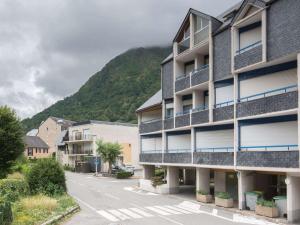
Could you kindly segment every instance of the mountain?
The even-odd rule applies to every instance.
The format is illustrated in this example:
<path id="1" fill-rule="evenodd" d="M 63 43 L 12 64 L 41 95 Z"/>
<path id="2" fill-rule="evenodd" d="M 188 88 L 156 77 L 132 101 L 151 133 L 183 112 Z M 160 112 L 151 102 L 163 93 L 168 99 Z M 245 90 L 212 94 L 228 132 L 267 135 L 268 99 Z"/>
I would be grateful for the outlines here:
<path id="1" fill-rule="evenodd" d="M 136 123 L 137 119 L 135 111 L 142 103 L 154 94 L 160 89 L 160 62 L 171 53 L 171 47 L 150 47 L 146 48 L 139 48 L 131 49 L 113 59 L 102 68 L 102 70 L 91 76 L 87 82 L 74 94 L 62 100 L 57 102 L 48 108 L 30 118 L 22 120 L 25 131 L 38 127 L 41 122 L 45 120 L 50 116 L 53 116 L 76 121 L 91 120 L 116 121 Z"/>

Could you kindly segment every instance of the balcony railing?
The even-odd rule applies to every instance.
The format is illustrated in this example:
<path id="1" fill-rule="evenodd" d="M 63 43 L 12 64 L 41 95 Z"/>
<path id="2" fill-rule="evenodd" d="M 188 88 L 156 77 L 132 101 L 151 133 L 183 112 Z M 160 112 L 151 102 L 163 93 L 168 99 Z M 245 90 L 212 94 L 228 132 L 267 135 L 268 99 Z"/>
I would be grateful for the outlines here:
<path id="1" fill-rule="evenodd" d="M 191 110 L 185 110 L 187 111 L 178 112 L 177 111 L 176 116 L 180 116 L 187 115 L 191 113 Z"/>
<path id="2" fill-rule="evenodd" d="M 168 149 L 166 153 L 191 153 L 191 149 Z"/>
<path id="3" fill-rule="evenodd" d="M 232 100 L 230 101 L 223 102 L 221 103 L 215 104 L 215 108 L 219 108 L 232 105 L 234 104 L 234 101 Z"/>
<path id="4" fill-rule="evenodd" d="M 189 37 L 185 39 L 178 43 L 178 54 L 179 54 L 189 49 L 190 47 L 190 39 Z"/>
<path id="5" fill-rule="evenodd" d="M 159 117 L 159 119 L 154 119 L 146 121 L 141 122 L 141 124 L 139 126 L 140 133 L 148 133 L 162 130 L 162 121 Z"/>
<path id="6" fill-rule="evenodd" d="M 298 145 L 270 145 L 268 146 L 243 146 L 239 148 L 242 151 L 293 151 L 298 150 Z"/>
<path id="7" fill-rule="evenodd" d="M 194 37 L 194 45 L 196 45 L 203 42 L 204 41 L 208 39 L 209 33 L 209 25 L 207 25 L 207 26 L 198 31 L 195 32 Z"/>
<path id="8" fill-rule="evenodd" d="M 69 141 L 92 141 L 93 139 L 93 135 L 87 134 L 81 135 L 83 134 L 77 134 L 73 135 L 70 135 L 69 137 Z"/>
<path id="9" fill-rule="evenodd" d="M 293 85 L 285 87 L 277 89 L 276 89 L 261 93 L 245 97 L 239 99 L 239 102 L 248 102 L 248 101 L 266 97 L 275 95 L 280 94 L 286 93 L 288 92 L 297 91 L 298 88 L 297 85 Z"/>
<path id="10" fill-rule="evenodd" d="M 195 112 L 199 112 L 205 110 L 209 109 L 208 108 L 208 106 L 204 105 L 201 105 L 197 106 L 198 107 L 192 109 L 193 114 Z"/>
<path id="11" fill-rule="evenodd" d="M 93 150 L 91 149 L 87 149 L 89 150 L 71 150 L 67 151 L 67 154 L 70 155 L 91 155 L 93 154 Z"/>
<path id="12" fill-rule="evenodd" d="M 196 152 L 233 152 L 234 150 L 234 148 L 232 147 L 218 147 L 214 148 L 198 148 L 197 147 Z"/>
<path id="13" fill-rule="evenodd" d="M 259 42 L 256 42 L 243 48 L 236 51 L 237 56 L 238 55 L 247 51 L 258 46 L 262 45 L 262 41 L 257 41 Z"/>
<path id="14" fill-rule="evenodd" d="M 154 150 L 147 150 L 141 151 L 141 154 L 157 154 L 162 153 L 162 150 L 161 149 L 158 149 Z"/>

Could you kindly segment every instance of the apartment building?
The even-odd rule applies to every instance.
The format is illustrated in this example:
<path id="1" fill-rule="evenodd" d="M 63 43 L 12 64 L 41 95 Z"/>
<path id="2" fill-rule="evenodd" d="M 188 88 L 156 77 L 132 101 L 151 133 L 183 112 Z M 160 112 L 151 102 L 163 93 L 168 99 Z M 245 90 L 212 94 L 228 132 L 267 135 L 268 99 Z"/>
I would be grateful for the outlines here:
<path id="1" fill-rule="evenodd" d="M 299 135 L 299 97 L 298 86 L 300 69 L 300 0 L 245 0 L 216 17 L 211 16 L 193 9 L 189 10 L 180 27 L 173 41 L 173 53 L 161 63 L 161 90 L 148 100 L 138 109 L 140 140 L 140 163 L 144 169 L 144 176 L 139 185 L 144 189 L 167 193 L 179 192 L 181 176 L 185 183 L 193 183 L 196 189 L 212 193 L 223 191 L 230 193 L 240 210 L 245 209 L 245 192 L 257 190 L 263 191 L 268 200 L 277 195 L 285 195 L 287 199 L 287 209 L 286 213 L 288 221 L 296 221 L 300 219 L 300 198 Z M 166 170 L 166 184 L 162 185 L 154 190 L 150 180 L 154 174 L 155 166 L 163 166 Z"/>
<path id="2" fill-rule="evenodd" d="M 90 162 L 89 166 L 92 171 L 96 170 L 94 162 L 97 155 L 99 157 L 96 150 L 97 148 L 97 141 L 102 140 L 105 142 L 118 142 L 122 147 L 122 153 L 119 158 L 117 163 L 134 166 L 135 168 L 139 168 L 138 161 L 139 157 L 138 146 L 138 129 L 137 125 L 133 124 L 124 123 L 91 120 L 87 121 L 79 122 L 73 124 L 68 130 L 68 138 L 64 142 L 67 146 L 63 153 L 62 159 L 62 163 L 73 167 L 84 162 Z M 102 161 L 101 161 L 98 168 L 105 172 L 108 168 L 106 164 Z"/>

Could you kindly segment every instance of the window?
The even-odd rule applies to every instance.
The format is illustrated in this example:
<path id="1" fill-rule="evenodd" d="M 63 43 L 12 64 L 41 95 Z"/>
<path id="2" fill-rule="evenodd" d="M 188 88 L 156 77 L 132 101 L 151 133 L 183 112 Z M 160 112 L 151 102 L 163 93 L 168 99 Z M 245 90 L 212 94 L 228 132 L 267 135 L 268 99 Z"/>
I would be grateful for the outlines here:
<path id="1" fill-rule="evenodd" d="M 38 148 L 35 148 L 35 152 L 38 153 Z"/>
<path id="2" fill-rule="evenodd" d="M 204 65 L 209 65 L 209 55 L 205 55 L 204 58 Z"/>
<path id="3" fill-rule="evenodd" d="M 183 40 L 184 40 L 190 37 L 190 26 L 186 27 L 184 31 L 184 35 Z"/>
<path id="4" fill-rule="evenodd" d="M 174 113 L 174 109 L 173 108 L 169 108 L 167 109 L 166 110 L 166 118 L 173 118 Z"/>
<path id="5" fill-rule="evenodd" d="M 33 156 L 33 149 L 32 148 L 28 148 L 28 156 Z"/>
<path id="6" fill-rule="evenodd" d="M 209 21 L 208 20 L 201 17 L 196 16 L 198 17 L 196 17 L 195 28 L 195 32 L 197 32 L 201 30 L 209 25 Z"/>
<path id="7" fill-rule="evenodd" d="M 183 112 L 184 114 L 188 114 L 192 108 L 192 104 L 188 104 L 190 105 L 184 105 L 183 108 Z"/>
<path id="8" fill-rule="evenodd" d="M 192 62 L 185 63 L 184 68 L 184 74 L 187 75 L 189 75 L 192 71 L 193 73 L 194 67 L 195 69 L 194 62 L 194 61 L 190 61 Z"/>
<path id="9" fill-rule="evenodd" d="M 262 36 L 261 21 L 257 22 L 241 28 L 239 30 L 239 47 L 237 53 L 239 54 L 252 48 L 257 46 L 261 44 Z"/>

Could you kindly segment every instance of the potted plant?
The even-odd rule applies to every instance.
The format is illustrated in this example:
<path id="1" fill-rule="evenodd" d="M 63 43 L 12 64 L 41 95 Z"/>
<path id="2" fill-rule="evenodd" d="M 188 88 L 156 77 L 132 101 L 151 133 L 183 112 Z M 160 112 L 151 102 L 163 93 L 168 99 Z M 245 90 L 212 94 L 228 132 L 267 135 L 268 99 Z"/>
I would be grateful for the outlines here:
<path id="1" fill-rule="evenodd" d="M 268 217 L 275 218 L 279 216 L 279 211 L 274 201 L 268 201 L 263 199 L 259 199 L 257 202 L 256 206 L 255 211 L 256 214 Z"/>
<path id="2" fill-rule="evenodd" d="M 206 191 L 198 190 L 196 196 L 197 201 L 205 203 L 211 203 L 212 201 L 212 195 L 211 195 L 207 192 Z"/>
<path id="3" fill-rule="evenodd" d="M 232 208 L 233 206 L 233 199 L 230 195 L 229 193 L 225 192 L 218 192 L 215 197 L 215 203 L 218 207 L 219 206 L 227 208 Z"/>
<path id="4" fill-rule="evenodd" d="M 245 194 L 246 204 L 246 208 L 253 211 L 255 210 L 257 200 L 262 197 L 263 193 L 259 191 L 252 191 L 250 192 L 246 192 Z"/>

